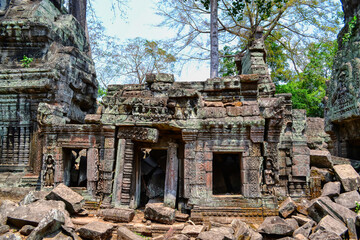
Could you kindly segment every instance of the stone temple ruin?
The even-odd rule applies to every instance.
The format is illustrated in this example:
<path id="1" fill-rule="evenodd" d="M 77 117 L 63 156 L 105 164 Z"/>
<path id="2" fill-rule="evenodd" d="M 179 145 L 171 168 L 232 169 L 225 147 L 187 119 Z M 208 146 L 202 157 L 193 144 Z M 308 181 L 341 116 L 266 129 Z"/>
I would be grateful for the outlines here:
<path id="1" fill-rule="evenodd" d="M 111 85 L 101 104 L 96 105 L 97 80 L 85 32 L 76 19 L 62 8 L 58 1 L 0 1 L 0 111 L 0 172 L 24 172 L 32 178 L 41 189 L 64 184 L 69 187 L 86 189 L 82 193 L 103 207 L 143 208 L 147 203 L 161 202 L 165 205 L 191 214 L 192 221 L 216 220 L 226 222 L 233 218 L 238 218 L 255 223 L 261 221 L 265 217 L 278 215 L 278 201 L 288 196 L 295 199 L 320 197 L 322 184 L 317 168 L 326 168 L 360 158 L 358 149 L 359 127 L 357 102 L 358 78 L 357 51 L 353 50 L 358 40 L 358 35 L 346 43 L 341 43 L 343 31 L 339 34 L 340 48 L 335 62 L 333 79 L 329 84 L 329 90 L 326 113 L 326 134 L 323 119 L 306 117 L 305 110 L 292 109 L 291 94 L 276 94 L 266 63 L 266 53 L 262 36 L 262 29 L 258 28 L 256 38 L 237 62 L 241 75 L 232 77 L 215 78 L 202 82 L 175 82 L 172 74 L 147 74 L 145 84 Z M 35 58 L 29 68 L 22 67 L 20 61 L 24 55 Z M 354 7 L 348 7 L 346 0 L 344 6 L 347 22 L 354 14 Z"/>

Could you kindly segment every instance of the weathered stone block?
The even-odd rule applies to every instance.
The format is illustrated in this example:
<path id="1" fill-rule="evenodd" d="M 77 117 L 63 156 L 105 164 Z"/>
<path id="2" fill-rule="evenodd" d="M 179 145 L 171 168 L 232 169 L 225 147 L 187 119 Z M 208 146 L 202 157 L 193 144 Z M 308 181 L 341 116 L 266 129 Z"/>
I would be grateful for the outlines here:
<path id="1" fill-rule="evenodd" d="M 343 236 L 348 230 L 346 226 L 340 221 L 339 221 L 328 215 L 327 215 L 319 222 L 316 228 L 316 230 L 320 230 L 318 229 L 325 231 L 333 232 L 338 235 L 341 236 Z"/>
<path id="2" fill-rule="evenodd" d="M 281 218 L 277 216 L 275 217 L 269 217 L 265 218 L 264 222 L 259 226 L 258 231 L 265 234 L 272 235 L 291 236 L 293 233 L 295 229 L 289 225 L 286 221 Z"/>
<path id="3" fill-rule="evenodd" d="M 225 108 L 213 107 L 206 107 L 198 110 L 198 118 L 202 119 L 211 118 L 224 118 L 226 115 L 226 110 Z"/>
<path id="4" fill-rule="evenodd" d="M 296 177 L 306 177 L 310 176 L 310 166 L 307 164 L 299 164 L 297 165 L 293 165 L 291 168 L 292 175 Z"/>
<path id="5" fill-rule="evenodd" d="M 294 155 L 292 161 L 294 165 L 309 165 L 310 163 L 310 159 L 309 155 Z"/>
<path id="6" fill-rule="evenodd" d="M 343 206 L 333 202 L 327 197 L 319 197 L 321 198 L 314 199 L 311 203 L 311 204 L 307 210 L 309 215 L 314 221 L 319 222 L 320 222 L 321 219 L 327 215 L 329 215 L 337 219 L 339 219 L 343 222 L 346 223 L 347 219 L 351 218 L 355 221 L 356 217 L 356 213 L 347 208 Z"/>
<path id="7" fill-rule="evenodd" d="M 117 231 L 117 240 L 142 240 L 144 239 L 140 236 L 134 233 L 127 228 L 123 226 L 120 226 Z"/>
<path id="8" fill-rule="evenodd" d="M 316 167 L 323 168 L 330 168 L 333 166 L 332 157 L 329 151 L 327 150 L 311 150 L 310 153 L 310 159 L 311 165 Z"/>
<path id="9" fill-rule="evenodd" d="M 83 207 L 85 203 L 84 198 L 79 194 L 75 192 L 68 187 L 63 184 L 60 184 L 50 192 L 46 197 L 46 199 L 53 200 L 62 201 L 66 204 L 66 209 L 72 214 L 80 211 Z"/>
<path id="10" fill-rule="evenodd" d="M 116 222 L 126 222 L 128 223 L 132 221 L 135 215 L 135 211 L 132 209 L 125 209 L 117 208 L 114 208 L 110 209 L 104 209 L 100 211 L 100 216 L 102 216 L 106 221 L 108 220 Z"/>
<path id="11" fill-rule="evenodd" d="M 183 234 L 189 237 L 197 238 L 199 234 L 205 230 L 205 226 L 201 225 L 188 225 L 184 227 L 184 229 L 180 232 Z"/>
<path id="12" fill-rule="evenodd" d="M 60 201 L 47 200 L 39 200 L 24 206 L 20 206 L 14 209 L 8 216 L 8 222 L 17 227 L 21 228 L 26 225 L 37 226 L 41 220 L 45 217 L 48 212 L 53 209 L 56 209 L 63 212 L 65 217 L 65 225 L 73 228 L 73 225 L 67 211 L 65 209 L 65 203 Z"/>
<path id="13" fill-rule="evenodd" d="M 285 218 L 286 218 L 290 215 L 295 211 L 296 211 L 297 206 L 295 202 L 290 198 L 292 197 L 288 197 L 285 201 L 280 204 L 279 209 L 279 213 Z"/>
<path id="14" fill-rule="evenodd" d="M 115 160 L 115 149 L 104 149 L 104 160 Z"/>
<path id="15" fill-rule="evenodd" d="M 149 83 L 159 82 L 168 83 L 172 83 L 176 80 L 174 80 L 174 76 L 173 74 L 159 73 L 155 74 L 153 73 L 150 73 L 146 74 L 146 82 Z"/>
<path id="16" fill-rule="evenodd" d="M 325 196 L 334 197 L 339 195 L 340 193 L 341 187 L 341 183 L 339 182 L 329 182 L 325 184 L 322 190 L 322 192 L 321 196 Z"/>
<path id="17" fill-rule="evenodd" d="M 358 190 L 358 189 L 360 185 L 360 176 L 351 165 L 337 165 L 333 167 L 335 171 L 336 177 L 339 179 L 343 186 L 345 190 L 345 191 L 349 191 Z"/>
<path id="18" fill-rule="evenodd" d="M 352 192 L 348 192 L 340 194 L 339 197 L 335 198 L 335 201 L 336 203 L 341 205 L 350 209 L 355 209 L 356 207 L 356 202 L 359 202 L 360 204 L 360 193 L 359 195 L 358 191 L 350 191 Z"/>
<path id="19" fill-rule="evenodd" d="M 309 237 L 310 234 L 312 230 L 312 228 L 315 224 L 315 222 L 313 221 L 309 221 L 309 222 L 303 225 L 299 228 L 294 231 L 293 236 L 295 237 L 296 235 L 300 234 L 306 237 L 306 238 Z"/>
<path id="20" fill-rule="evenodd" d="M 79 233 L 80 237 L 87 239 L 101 240 L 110 239 L 112 235 L 113 227 L 113 225 L 97 221 L 95 221 L 79 228 L 77 231 Z"/>
<path id="21" fill-rule="evenodd" d="M 43 239 L 45 236 L 54 232 L 61 228 L 61 227 L 65 222 L 65 216 L 63 212 L 59 210 L 55 209 L 51 209 L 39 223 L 37 227 L 30 234 L 27 239 L 30 240 L 34 240 Z"/>
<path id="22" fill-rule="evenodd" d="M 161 203 L 149 203 L 145 205 L 144 217 L 147 219 L 166 224 L 173 224 L 175 221 L 175 209 L 163 206 L 163 204 Z"/>

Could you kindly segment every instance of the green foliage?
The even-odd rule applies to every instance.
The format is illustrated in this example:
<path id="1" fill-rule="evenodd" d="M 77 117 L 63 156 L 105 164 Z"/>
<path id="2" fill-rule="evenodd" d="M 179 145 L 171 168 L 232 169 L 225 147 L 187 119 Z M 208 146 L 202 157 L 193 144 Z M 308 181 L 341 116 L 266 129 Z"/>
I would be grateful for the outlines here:
<path id="1" fill-rule="evenodd" d="M 107 95 L 107 89 L 106 88 L 99 85 L 98 88 L 98 97 L 101 98 L 102 98 Z"/>
<path id="2" fill-rule="evenodd" d="M 356 14 L 350 22 L 349 21 L 348 28 L 348 32 L 344 34 L 343 39 L 342 37 L 343 42 L 348 42 L 352 36 L 353 34 L 353 30 L 355 27 L 357 22 L 357 18 Z"/>
<path id="3" fill-rule="evenodd" d="M 285 84 L 277 81 L 276 89 L 277 93 L 292 93 L 293 109 L 306 109 L 308 116 L 315 117 L 323 117 L 324 111 L 324 106 L 323 99 L 326 94 L 326 81 L 330 79 L 331 73 L 331 68 L 333 64 L 333 60 L 337 50 L 337 41 L 324 41 L 320 43 L 313 43 L 309 45 L 309 49 L 306 54 L 309 61 L 304 70 Z"/>
<path id="4" fill-rule="evenodd" d="M 282 33 L 278 31 L 274 31 L 272 35 L 265 40 L 265 44 L 267 52 L 267 63 L 271 71 L 271 77 L 276 86 L 280 83 L 285 83 L 294 78 L 296 74 L 294 70 L 290 66 L 289 58 L 285 51 L 284 46 L 279 43 L 276 39 L 279 39 L 283 37 Z"/>
<path id="5" fill-rule="evenodd" d="M 360 209 L 360 203 L 356 201 L 355 204 L 356 204 L 355 213 L 359 213 Z"/>
<path id="6" fill-rule="evenodd" d="M 223 50 L 221 51 L 220 52 L 220 56 L 221 56 L 219 64 L 220 68 L 219 72 L 219 76 L 233 76 L 238 74 L 237 68 L 235 63 L 235 59 L 233 56 L 239 53 L 239 51 L 235 51 L 233 50 L 228 46 L 224 46 Z"/>
<path id="7" fill-rule="evenodd" d="M 25 55 L 24 55 L 22 60 L 20 60 L 21 64 L 21 66 L 25 68 L 29 68 L 31 63 L 33 62 L 33 58 L 30 58 Z"/>

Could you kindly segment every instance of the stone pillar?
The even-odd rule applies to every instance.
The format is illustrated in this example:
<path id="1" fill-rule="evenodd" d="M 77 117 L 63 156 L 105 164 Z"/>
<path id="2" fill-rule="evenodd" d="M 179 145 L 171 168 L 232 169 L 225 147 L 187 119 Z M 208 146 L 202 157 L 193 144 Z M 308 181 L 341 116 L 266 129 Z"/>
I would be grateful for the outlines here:
<path id="1" fill-rule="evenodd" d="M 177 194 L 178 174 L 178 165 L 179 163 L 177 154 L 178 146 L 176 143 L 169 143 L 169 146 L 167 154 L 167 159 L 166 172 L 165 183 L 164 200 L 164 204 L 169 207 L 175 208 Z"/>
<path id="2" fill-rule="evenodd" d="M 87 188 L 88 192 L 94 196 L 96 192 L 97 188 L 96 189 L 97 182 L 99 179 L 99 172 L 98 168 L 99 160 L 99 156 L 98 149 L 94 148 L 89 148 L 87 152 Z"/>
<path id="3" fill-rule="evenodd" d="M 112 203 L 116 206 L 114 207 L 119 207 L 121 204 L 121 190 L 123 182 L 123 176 L 125 160 L 125 148 L 126 140 L 124 139 L 119 139 L 118 142 L 117 151 L 116 162 L 115 173 L 113 190 L 112 197 Z"/>

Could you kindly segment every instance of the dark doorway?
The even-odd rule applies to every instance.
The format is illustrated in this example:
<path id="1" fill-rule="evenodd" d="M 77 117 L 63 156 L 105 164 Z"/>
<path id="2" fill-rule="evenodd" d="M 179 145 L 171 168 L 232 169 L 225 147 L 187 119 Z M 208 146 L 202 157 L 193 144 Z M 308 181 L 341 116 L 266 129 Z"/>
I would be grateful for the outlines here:
<path id="1" fill-rule="evenodd" d="M 64 149 L 63 151 L 64 173 L 64 183 L 66 186 L 73 187 L 86 187 L 87 183 L 87 150 L 85 149 Z"/>
<path id="2" fill-rule="evenodd" d="M 213 195 L 236 194 L 241 194 L 241 186 L 240 163 L 240 154 L 229 154 L 213 153 Z"/>
<path id="3" fill-rule="evenodd" d="M 360 140 L 350 140 L 352 141 L 348 141 L 347 148 L 347 157 L 351 159 L 358 160 L 360 160 Z"/>
<path id="4" fill-rule="evenodd" d="M 165 179 L 166 171 L 167 154 L 167 150 L 144 149 L 140 149 L 142 150 L 141 159 L 140 158 L 141 164 L 141 186 L 140 203 L 140 207 L 145 205 L 149 202 L 163 202 L 164 198 Z"/>

